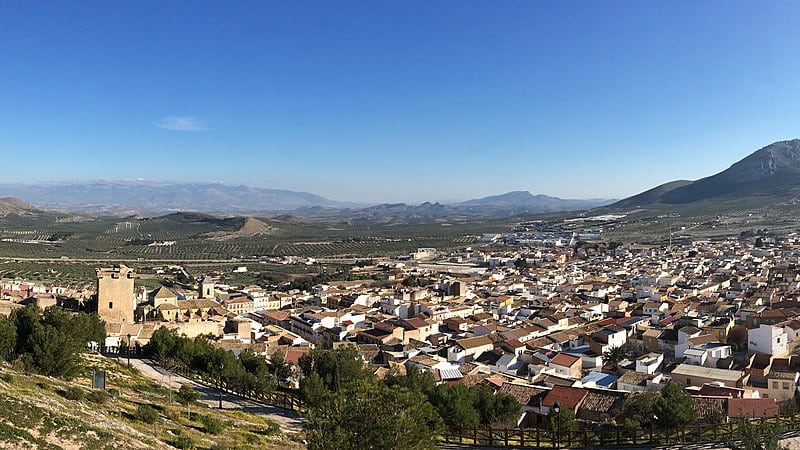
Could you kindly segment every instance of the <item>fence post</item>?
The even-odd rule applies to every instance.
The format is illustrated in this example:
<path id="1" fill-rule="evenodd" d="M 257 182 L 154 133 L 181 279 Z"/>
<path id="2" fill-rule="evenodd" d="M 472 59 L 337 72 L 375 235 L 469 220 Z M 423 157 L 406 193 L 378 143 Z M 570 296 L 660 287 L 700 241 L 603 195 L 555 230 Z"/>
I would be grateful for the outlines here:
<path id="1" fill-rule="evenodd" d="M 541 429 L 537 426 L 535 430 L 536 430 L 536 447 L 541 447 L 540 433 Z"/>

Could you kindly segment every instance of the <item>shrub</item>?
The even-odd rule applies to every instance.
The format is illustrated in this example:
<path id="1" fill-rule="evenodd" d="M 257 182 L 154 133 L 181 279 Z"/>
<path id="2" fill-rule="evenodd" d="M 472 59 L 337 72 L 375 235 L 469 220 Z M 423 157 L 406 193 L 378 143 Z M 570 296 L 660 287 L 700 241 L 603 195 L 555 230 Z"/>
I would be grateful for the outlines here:
<path id="1" fill-rule="evenodd" d="M 179 419 L 181 413 L 180 409 L 173 407 L 165 407 L 164 410 L 164 415 L 169 419 L 174 421 Z"/>
<path id="2" fill-rule="evenodd" d="M 159 417 L 159 413 L 152 407 L 148 405 L 138 405 L 135 415 L 136 419 L 149 424 L 155 423 Z"/>
<path id="3" fill-rule="evenodd" d="M 0 375 L 0 379 L 5 382 L 8 383 L 13 383 L 14 379 L 14 378 L 11 374 L 7 373 L 2 373 L 4 374 Z"/>
<path id="4" fill-rule="evenodd" d="M 224 426 L 223 422 L 213 417 L 205 415 L 199 416 L 199 421 L 203 424 L 206 432 L 215 435 L 220 434 L 224 430 Z"/>
<path id="5" fill-rule="evenodd" d="M 84 399 L 85 393 L 81 388 L 73 386 L 67 389 L 64 393 L 64 397 L 70 400 L 79 401 Z"/>
<path id="6" fill-rule="evenodd" d="M 264 435 L 271 436 L 281 433 L 281 429 L 279 424 L 277 422 L 269 420 L 263 427 L 262 431 Z"/>
<path id="7" fill-rule="evenodd" d="M 194 442 L 190 436 L 183 434 L 179 434 L 173 441 L 173 446 L 179 449 L 184 450 L 190 450 L 195 448 Z"/>
<path id="8" fill-rule="evenodd" d="M 106 392 L 102 390 L 92 390 L 87 394 L 86 398 L 91 402 L 99 405 L 103 405 L 107 403 L 111 400 L 111 396 Z"/>
<path id="9" fill-rule="evenodd" d="M 109 396 L 113 398 L 118 398 L 120 393 L 119 394 L 119 390 L 115 388 L 111 388 L 107 391 L 109 395 Z"/>

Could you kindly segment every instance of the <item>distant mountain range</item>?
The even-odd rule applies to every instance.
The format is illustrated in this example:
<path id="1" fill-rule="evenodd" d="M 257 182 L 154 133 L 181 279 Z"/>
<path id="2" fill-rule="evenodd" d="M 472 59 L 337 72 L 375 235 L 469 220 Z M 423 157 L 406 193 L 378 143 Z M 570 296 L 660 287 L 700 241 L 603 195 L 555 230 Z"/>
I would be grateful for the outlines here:
<path id="1" fill-rule="evenodd" d="M 659 205 L 672 207 L 687 206 L 695 206 L 714 203 L 720 204 L 724 203 L 727 208 L 759 206 L 764 207 L 772 204 L 790 202 L 795 203 L 800 197 L 800 139 L 776 142 L 758 150 L 720 173 L 695 181 L 680 180 L 667 183 L 610 205 L 607 209 L 619 209 L 641 207 L 653 208 Z"/>
<path id="2" fill-rule="evenodd" d="M 26 185 L 20 184 L 0 184 L 0 196 L 21 198 L 43 209 L 85 214 L 131 215 L 140 213 L 161 214 L 182 211 L 193 211 L 221 214 L 261 214 L 290 212 L 295 215 L 313 218 L 440 218 L 454 215 L 469 216 L 505 216 L 515 214 L 583 210 L 610 203 L 614 200 L 568 200 L 542 195 L 533 195 L 525 190 L 445 205 L 426 202 L 419 205 L 397 204 L 384 204 L 369 206 L 361 204 L 335 201 L 311 193 L 211 183 L 190 183 L 162 184 L 127 182 L 104 182 Z"/>
<path id="3" fill-rule="evenodd" d="M 240 185 L 236 186 L 217 183 L 187 183 L 163 184 L 124 182 L 87 182 L 83 183 L 26 185 L 20 184 L 0 184 L 0 195 L 19 198 L 45 209 L 77 213 L 123 215 L 143 212 L 160 214 L 181 211 L 196 211 L 212 213 L 239 214 L 272 211 L 291 211 L 299 208 L 317 206 L 336 208 L 353 207 L 357 204 L 334 201 L 311 193 L 251 187 Z"/>

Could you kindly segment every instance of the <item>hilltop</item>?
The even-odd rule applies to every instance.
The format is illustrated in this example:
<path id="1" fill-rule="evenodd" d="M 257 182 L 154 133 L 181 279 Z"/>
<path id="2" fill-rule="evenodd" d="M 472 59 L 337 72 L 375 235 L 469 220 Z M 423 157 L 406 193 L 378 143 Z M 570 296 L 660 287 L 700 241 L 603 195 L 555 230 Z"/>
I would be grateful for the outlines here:
<path id="1" fill-rule="evenodd" d="M 757 196 L 759 204 L 772 203 L 790 200 L 800 195 L 800 139 L 776 142 L 758 150 L 723 171 L 696 181 L 673 181 L 620 201 L 609 207 L 651 206 L 655 204 L 674 205 L 690 204 L 709 201 L 733 201 L 744 205 Z"/>

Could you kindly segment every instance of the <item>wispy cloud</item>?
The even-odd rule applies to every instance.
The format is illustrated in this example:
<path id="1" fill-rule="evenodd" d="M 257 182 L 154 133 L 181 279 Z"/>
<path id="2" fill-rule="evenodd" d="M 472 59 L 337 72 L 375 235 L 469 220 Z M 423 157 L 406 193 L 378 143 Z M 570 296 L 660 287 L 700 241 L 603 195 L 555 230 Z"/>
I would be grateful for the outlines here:
<path id="1" fill-rule="evenodd" d="M 186 116 L 169 116 L 161 119 L 156 125 L 159 128 L 175 131 L 190 132 L 196 132 L 207 131 L 208 129 L 204 122 L 196 117 Z"/>

